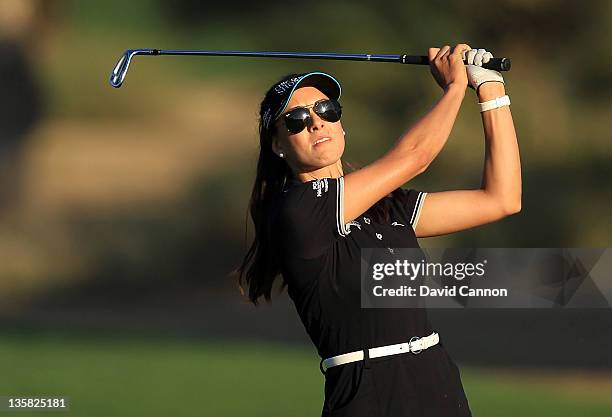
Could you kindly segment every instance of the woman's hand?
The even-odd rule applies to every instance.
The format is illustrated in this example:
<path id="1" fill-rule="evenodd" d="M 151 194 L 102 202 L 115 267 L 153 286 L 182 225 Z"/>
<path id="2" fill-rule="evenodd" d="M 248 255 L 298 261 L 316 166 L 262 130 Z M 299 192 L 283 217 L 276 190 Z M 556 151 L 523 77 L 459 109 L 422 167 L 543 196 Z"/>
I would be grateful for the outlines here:
<path id="1" fill-rule="evenodd" d="M 463 90 L 467 89 L 468 79 L 466 69 L 463 60 L 463 52 L 471 49 L 469 45 L 465 44 L 458 44 L 455 48 L 451 49 L 447 44 L 441 48 L 428 48 L 428 54 L 430 65 L 430 69 L 436 81 L 443 90 L 447 91 L 451 85 L 457 85 Z"/>
<path id="2" fill-rule="evenodd" d="M 470 88 L 475 89 L 480 99 L 481 97 L 481 89 L 483 88 L 490 89 L 491 85 L 495 86 L 494 90 L 503 90 L 504 81 L 501 73 L 494 70 L 482 68 L 482 65 L 488 62 L 493 56 L 492 54 L 484 49 L 472 49 L 465 53 L 466 69 Z"/>

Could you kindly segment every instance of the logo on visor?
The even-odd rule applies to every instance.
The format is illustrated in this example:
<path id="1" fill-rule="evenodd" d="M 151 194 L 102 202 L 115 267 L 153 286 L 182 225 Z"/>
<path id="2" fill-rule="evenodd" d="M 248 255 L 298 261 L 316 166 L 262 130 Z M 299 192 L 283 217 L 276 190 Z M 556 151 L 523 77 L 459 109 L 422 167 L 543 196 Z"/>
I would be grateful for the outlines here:
<path id="1" fill-rule="evenodd" d="M 287 90 L 291 89 L 299 80 L 301 78 L 297 77 L 295 77 L 288 80 L 286 80 L 278 84 L 274 89 L 275 92 L 280 95 L 284 94 Z"/>
<path id="2" fill-rule="evenodd" d="M 262 116 L 263 121 L 263 125 L 266 127 L 269 127 L 272 115 L 271 114 L 271 110 L 269 107 L 264 113 L 263 118 Z"/>

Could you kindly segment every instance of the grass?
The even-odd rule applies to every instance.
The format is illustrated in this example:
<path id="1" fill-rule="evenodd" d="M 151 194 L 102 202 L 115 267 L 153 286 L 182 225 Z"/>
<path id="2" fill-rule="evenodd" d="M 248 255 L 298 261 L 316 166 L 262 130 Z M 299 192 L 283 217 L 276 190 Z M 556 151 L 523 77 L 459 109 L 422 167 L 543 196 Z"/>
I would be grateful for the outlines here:
<path id="1" fill-rule="evenodd" d="M 108 339 L 104 338 L 77 338 L 28 336 L 3 338 L 0 344 L 0 373 L 3 377 L 0 382 L 0 392 L 4 395 L 62 395 L 70 397 L 71 409 L 66 414 L 78 416 L 195 416 L 269 416 L 270 409 L 291 410 L 299 403 L 300 409 L 290 415 L 303 416 L 317 414 L 321 399 L 320 388 L 321 378 L 310 354 L 303 350 L 291 350 L 252 344 L 246 347 L 239 344 L 165 341 L 147 338 Z M 19 416 L 39 415 L 35 413 L 19 412 Z M 287 376 L 286 369 L 291 369 L 295 376 Z"/>
<path id="2" fill-rule="evenodd" d="M 316 356 L 312 349 L 262 344 L 207 340 L 161 339 L 138 336 L 116 336 L 112 337 L 39 334 L 8 334 L 0 338 L 0 395 L 33 396 L 66 395 L 70 400 L 70 409 L 60 415 L 87 416 L 205 416 L 226 417 L 289 416 L 294 417 L 319 415 L 323 397 L 323 377 L 319 374 Z M 525 415 L 532 417 L 612 416 L 612 400 L 601 398 L 586 389 L 580 389 L 570 396 L 549 380 L 523 382 L 519 379 L 505 378 L 490 370 L 482 370 L 462 367 L 463 381 L 474 415 L 494 417 Z M 40 415 L 45 412 L 19 411 L 16 415 L 23 417 Z"/>

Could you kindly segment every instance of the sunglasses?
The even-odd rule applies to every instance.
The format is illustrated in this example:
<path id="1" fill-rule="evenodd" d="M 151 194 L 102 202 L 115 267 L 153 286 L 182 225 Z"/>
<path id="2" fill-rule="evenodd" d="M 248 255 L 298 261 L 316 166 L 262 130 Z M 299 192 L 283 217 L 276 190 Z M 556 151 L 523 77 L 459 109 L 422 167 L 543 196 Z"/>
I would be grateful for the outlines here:
<path id="1" fill-rule="evenodd" d="M 312 107 L 314 112 L 323 120 L 330 122 L 336 122 L 340 120 L 342 112 L 342 108 L 339 102 L 333 99 L 324 99 L 316 102 L 312 105 L 294 108 L 290 111 L 278 117 L 284 119 L 285 126 L 290 133 L 295 134 L 299 133 L 309 126 L 313 123 L 309 108 Z"/>

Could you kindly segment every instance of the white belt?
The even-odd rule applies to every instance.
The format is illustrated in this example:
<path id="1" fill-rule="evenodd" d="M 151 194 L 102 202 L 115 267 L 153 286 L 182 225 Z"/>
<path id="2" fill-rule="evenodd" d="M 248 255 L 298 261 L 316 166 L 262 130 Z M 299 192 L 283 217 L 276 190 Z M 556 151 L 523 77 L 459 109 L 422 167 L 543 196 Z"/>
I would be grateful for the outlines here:
<path id="1" fill-rule="evenodd" d="M 414 354 L 417 354 L 426 349 L 439 343 L 439 334 L 435 332 L 428 336 L 420 338 L 415 336 L 411 338 L 409 342 L 383 346 L 367 349 L 369 358 L 374 358 L 410 352 Z M 348 363 L 359 361 L 364 359 L 364 350 L 360 350 L 335 356 L 322 360 L 319 367 L 324 374 L 328 368 Z"/>

